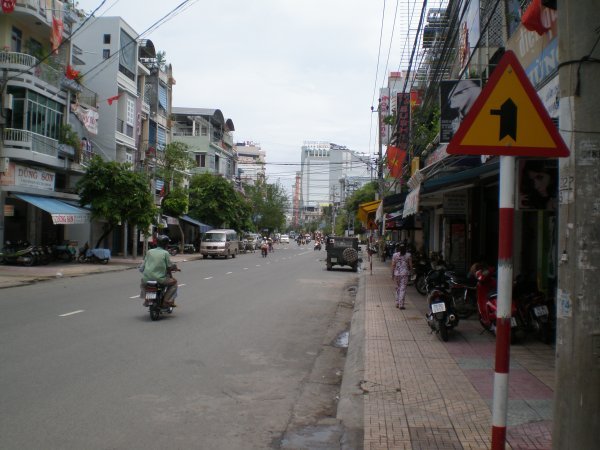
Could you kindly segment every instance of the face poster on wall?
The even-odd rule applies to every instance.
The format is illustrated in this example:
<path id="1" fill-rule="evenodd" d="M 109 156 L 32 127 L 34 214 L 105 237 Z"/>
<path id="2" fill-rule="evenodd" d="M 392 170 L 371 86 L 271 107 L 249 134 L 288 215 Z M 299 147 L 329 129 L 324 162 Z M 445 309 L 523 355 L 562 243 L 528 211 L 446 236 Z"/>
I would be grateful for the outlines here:
<path id="1" fill-rule="evenodd" d="M 440 103 L 441 107 L 440 116 L 440 143 L 449 143 L 479 95 L 481 91 L 481 80 L 477 79 L 466 79 L 462 80 L 448 80 L 440 82 Z"/>
<path id="2" fill-rule="evenodd" d="M 540 210 L 555 211 L 557 206 L 557 182 L 558 174 L 557 159 L 551 159 L 540 160 L 532 159 L 524 159 L 519 161 L 518 181 L 519 185 L 518 198 L 517 206 L 519 210 Z"/>

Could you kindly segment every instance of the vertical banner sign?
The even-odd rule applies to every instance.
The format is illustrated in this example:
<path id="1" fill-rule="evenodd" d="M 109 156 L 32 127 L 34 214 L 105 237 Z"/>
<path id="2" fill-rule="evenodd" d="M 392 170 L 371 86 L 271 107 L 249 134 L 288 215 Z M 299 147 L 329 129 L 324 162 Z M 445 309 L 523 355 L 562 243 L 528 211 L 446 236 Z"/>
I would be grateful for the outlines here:
<path id="1" fill-rule="evenodd" d="M 390 112 L 390 103 L 389 88 L 380 88 L 379 114 L 380 139 L 382 145 L 388 145 L 390 136 L 389 130 L 390 128 L 388 124 L 386 124 L 384 119 L 389 116 Z"/>

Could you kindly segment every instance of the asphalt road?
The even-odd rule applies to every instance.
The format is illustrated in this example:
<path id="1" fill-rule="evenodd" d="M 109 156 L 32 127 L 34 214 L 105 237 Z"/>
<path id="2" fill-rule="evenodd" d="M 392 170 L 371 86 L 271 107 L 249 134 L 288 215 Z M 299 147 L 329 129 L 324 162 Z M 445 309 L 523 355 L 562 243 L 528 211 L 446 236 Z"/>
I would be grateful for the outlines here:
<path id="1" fill-rule="evenodd" d="M 339 350 L 330 344 L 347 321 L 339 319 L 340 305 L 347 300 L 346 292 L 358 283 L 358 275 L 348 270 L 325 271 L 324 252 L 313 251 L 311 246 L 297 247 L 294 243 L 263 258 L 258 252 L 227 260 L 212 259 L 184 262 L 177 276 L 180 285 L 176 311 L 157 322 L 152 322 L 138 295 L 139 272 L 131 270 L 55 280 L 1 291 L 0 339 L 0 449 L 221 449 L 280 448 L 295 427 L 306 426 L 324 416 L 335 414 L 335 392 L 341 380 Z M 326 388 L 309 388 L 322 383 Z"/>

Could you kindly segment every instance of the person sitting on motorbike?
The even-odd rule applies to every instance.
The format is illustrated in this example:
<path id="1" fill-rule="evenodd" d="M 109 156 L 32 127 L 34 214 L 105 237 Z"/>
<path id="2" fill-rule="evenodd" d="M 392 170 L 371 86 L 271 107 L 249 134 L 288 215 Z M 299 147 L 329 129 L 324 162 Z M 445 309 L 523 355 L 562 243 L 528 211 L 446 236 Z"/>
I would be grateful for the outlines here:
<path id="1" fill-rule="evenodd" d="M 177 280 L 172 277 L 171 270 L 176 269 L 175 265 L 171 263 L 169 252 L 166 249 L 170 241 L 168 236 L 162 235 L 157 237 L 157 247 L 149 250 L 146 255 L 142 266 L 139 270 L 143 273 L 141 284 L 143 294 L 145 290 L 146 281 L 155 280 L 160 284 L 166 287 L 163 301 L 166 306 L 175 307 L 177 306 L 174 301 L 177 295 Z M 145 301 L 143 306 L 148 306 Z"/>

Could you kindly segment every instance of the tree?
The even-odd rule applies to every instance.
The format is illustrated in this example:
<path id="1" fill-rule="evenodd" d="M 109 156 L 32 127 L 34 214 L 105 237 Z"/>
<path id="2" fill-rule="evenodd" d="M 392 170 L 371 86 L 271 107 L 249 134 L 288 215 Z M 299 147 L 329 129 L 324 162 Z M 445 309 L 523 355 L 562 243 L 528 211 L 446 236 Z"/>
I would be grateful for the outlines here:
<path id="1" fill-rule="evenodd" d="M 223 177 L 208 173 L 193 175 L 190 182 L 189 195 L 189 215 L 195 219 L 209 224 L 215 227 L 229 228 L 240 230 L 246 222 L 247 224 L 250 211 L 250 207 L 243 198 L 234 189 L 231 183 Z"/>
<path id="2" fill-rule="evenodd" d="M 282 186 L 278 184 L 270 184 L 260 180 L 257 184 L 245 186 L 245 191 L 252 208 L 253 221 L 257 231 L 268 230 L 269 234 L 275 231 L 284 229 L 285 225 L 285 212 L 288 208 L 288 198 Z"/>
<path id="3" fill-rule="evenodd" d="M 337 216 L 335 233 L 343 236 L 344 230 L 348 228 L 348 222 L 352 220 L 354 232 L 362 232 L 362 224 L 358 221 L 356 217 L 360 204 L 369 202 L 375 200 L 378 189 L 378 183 L 374 181 L 366 184 L 356 191 L 346 200 L 345 207 L 341 209 Z"/>
<path id="4" fill-rule="evenodd" d="M 145 174 L 132 171 L 130 164 L 112 161 L 106 162 L 96 155 L 90 162 L 87 172 L 77 184 L 76 189 L 80 197 L 80 205 L 84 206 L 91 205 L 92 219 L 104 219 L 103 233 L 96 243 L 95 247 L 99 246 L 102 240 L 118 225 L 125 222 L 143 229 L 148 229 L 156 216 L 157 212 L 149 186 L 149 181 Z"/>
<path id="5" fill-rule="evenodd" d="M 165 195 L 162 201 L 161 206 L 162 212 L 167 215 L 175 217 L 179 217 L 183 215 L 188 211 L 189 203 L 188 191 L 182 187 L 184 176 L 191 166 L 192 162 L 189 152 L 189 145 L 179 142 L 172 142 L 166 146 L 164 151 L 157 155 L 157 168 L 156 175 L 164 180 L 165 190 Z M 183 228 L 179 224 L 180 240 L 180 251 L 183 252 L 184 238 Z"/>

